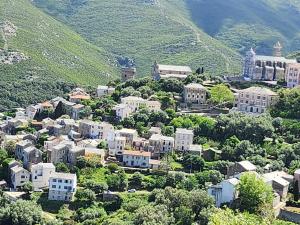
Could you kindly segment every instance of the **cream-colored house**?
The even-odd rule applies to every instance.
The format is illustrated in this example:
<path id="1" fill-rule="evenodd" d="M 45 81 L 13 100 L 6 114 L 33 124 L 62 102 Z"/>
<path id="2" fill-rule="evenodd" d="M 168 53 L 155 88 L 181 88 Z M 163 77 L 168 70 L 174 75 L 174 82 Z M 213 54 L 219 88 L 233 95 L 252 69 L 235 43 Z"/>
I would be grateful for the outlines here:
<path id="1" fill-rule="evenodd" d="M 180 128 L 178 128 L 176 129 L 175 138 L 175 150 L 178 151 L 188 151 L 190 147 L 193 143 L 194 134 L 193 130 L 184 129 Z"/>
<path id="2" fill-rule="evenodd" d="M 237 106 L 238 110 L 243 112 L 258 113 L 264 113 L 271 106 L 275 104 L 278 99 L 278 94 L 274 92 L 269 89 L 260 87 L 252 87 L 239 91 Z"/>
<path id="3" fill-rule="evenodd" d="M 154 80 L 157 80 L 171 78 L 181 79 L 182 80 L 186 78 L 187 76 L 192 74 L 192 72 L 191 68 L 187 66 L 183 66 L 167 65 L 157 64 L 157 62 L 156 61 L 152 67 L 152 76 Z"/>
<path id="4" fill-rule="evenodd" d="M 189 84 L 184 86 L 184 90 L 183 94 L 184 100 L 185 103 L 196 104 L 205 104 L 206 102 L 206 97 L 207 91 L 205 87 L 200 84 L 195 83 L 191 83 Z"/>
<path id="5" fill-rule="evenodd" d="M 292 88 L 300 85 L 300 63 L 294 63 L 292 64 L 288 64 L 285 75 L 285 78 L 287 85 L 288 88 Z"/>

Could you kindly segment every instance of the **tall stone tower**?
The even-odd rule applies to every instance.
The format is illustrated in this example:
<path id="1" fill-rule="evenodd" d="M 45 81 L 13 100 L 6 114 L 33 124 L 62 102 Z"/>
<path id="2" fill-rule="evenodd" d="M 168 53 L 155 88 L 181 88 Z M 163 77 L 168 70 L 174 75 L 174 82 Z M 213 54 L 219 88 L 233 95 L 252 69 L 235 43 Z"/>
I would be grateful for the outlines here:
<path id="1" fill-rule="evenodd" d="M 281 53 L 282 47 L 282 46 L 279 41 L 273 46 L 273 52 L 274 50 L 273 55 L 273 56 L 277 57 L 281 57 L 282 55 L 282 51 Z"/>
<path id="2" fill-rule="evenodd" d="M 135 78 L 136 72 L 136 68 L 134 67 L 123 67 L 121 70 L 121 78 L 122 82 L 126 82 L 127 80 L 131 80 Z"/>
<path id="3" fill-rule="evenodd" d="M 252 79 L 255 71 L 255 58 L 256 54 L 253 49 L 252 47 L 250 50 L 250 51 L 247 52 L 246 55 L 244 62 L 243 75 L 245 78 L 249 78 Z"/>

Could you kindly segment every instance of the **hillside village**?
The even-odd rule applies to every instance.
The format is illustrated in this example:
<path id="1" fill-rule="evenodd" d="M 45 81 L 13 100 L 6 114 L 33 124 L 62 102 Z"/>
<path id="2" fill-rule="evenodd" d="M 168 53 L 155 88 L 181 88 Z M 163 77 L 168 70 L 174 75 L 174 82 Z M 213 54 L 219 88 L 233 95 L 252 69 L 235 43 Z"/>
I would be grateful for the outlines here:
<path id="1" fill-rule="evenodd" d="M 251 183 L 262 185 L 270 196 L 263 204 L 270 204 L 270 216 L 299 223 L 299 212 L 300 176 L 300 135 L 299 114 L 288 114 L 283 110 L 289 110 L 289 98 L 299 95 L 300 76 L 299 63 L 295 60 L 287 60 L 280 55 L 281 46 L 278 42 L 274 47 L 274 56 L 257 56 L 251 48 L 245 59 L 243 77 L 238 80 L 228 77 L 221 79 L 208 76 L 203 68 L 199 68 L 195 74 L 189 66 L 163 65 L 155 62 L 151 68 L 152 77 L 136 78 L 136 68 L 122 68 L 120 79 L 113 81 L 90 92 L 78 87 L 72 90 L 66 98 L 58 97 L 25 107 L 1 113 L 0 131 L 1 187 L 4 197 L 10 202 L 17 202 L 21 199 L 30 199 L 42 208 L 44 214 L 51 213 L 51 217 L 55 224 L 68 224 L 68 220 L 80 224 L 91 224 L 85 221 L 93 220 L 98 224 L 113 224 L 114 217 L 125 210 L 127 217 L 134 222 L 144 213 L 141 211 L 152 195 L 154 210 L 158 210 L 159 195 L 169 195 L 163 192 L 171 192 L 174 196 L 190 192 L 195 194 L 195 201 L 192 206 L 178 205 L 192 211 L 187 216 L 191 222 L 182 222 L 177 224 L 207 224 L 211 217 L 202 217 L 198 215 L 208 210 L 218 216 L 217 209 L 225 205 L 230 208 L 243 210 L 246 193 L 242 188 L 248 178 Z M 140 198 L 141 210 L 137 205 L 137 214 L 123 207 L 131 201 L 135 202 Z M 254 203 L 248 210 L 253 213 L 261 213 Z M 175 224 L 173 220 L 181 221 L 182 217 L 178 217 L 174 217 L 164 224 Z M 201 208 L 194 209 L 194 204 L 204 204 Z M 277 115 L 281 107 L 285 114 Z M 197 219 L 190 220 L 192 215 L 196 215 Z M 282 93 L 278 88 L 286 88 Z M 287 106 L 281 105 L 284 100 Z"/>

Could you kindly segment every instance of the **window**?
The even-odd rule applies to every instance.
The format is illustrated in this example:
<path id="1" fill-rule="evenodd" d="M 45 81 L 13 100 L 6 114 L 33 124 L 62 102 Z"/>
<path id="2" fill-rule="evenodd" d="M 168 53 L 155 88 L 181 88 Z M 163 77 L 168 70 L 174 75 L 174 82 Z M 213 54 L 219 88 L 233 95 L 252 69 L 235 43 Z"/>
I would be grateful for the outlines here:
<path id="1" fill-rule="evenodd" d="M 65 183 L 68 183 L 68 180 L 65 180 Z"/>
<path id="2" fill-rule="evenodd" d="M 59 181 L 58 179 L 58 183 L 62 183 L 62 182 L 61 178 Z"/>
<path id="3" fill-rule="evenodd" d="M 52 188 L 56 188 L 56 185 L 52 185 Z"/>

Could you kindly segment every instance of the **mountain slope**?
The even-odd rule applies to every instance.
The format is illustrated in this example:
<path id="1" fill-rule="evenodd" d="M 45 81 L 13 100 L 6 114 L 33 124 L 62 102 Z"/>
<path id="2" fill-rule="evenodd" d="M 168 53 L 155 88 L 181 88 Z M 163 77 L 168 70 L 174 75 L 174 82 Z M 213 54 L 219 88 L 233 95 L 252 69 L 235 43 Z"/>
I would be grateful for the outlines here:
<path id="1" fill-rule="evenodd" d="M 30 102 L 35 102 L 58 94 L 62 94 L 69 85 L 67 83 L 74 82 L 85 85 L 96 85 L 104 82 L 116 76 L 117 72 L 116 68 L 110 64 L 110 56 L 104 50 L 89 43 L 80 36 L 66 26 L 55 20 L 31 4 L 30 0 L 0 0 L 0 24 L 7 22 L 13 24 L 16 28 L 16 34 L 6 38 L 0 38 L 0 49 L 6 44 L 9 49 L 25 54 L 28 59 L 11 65 L 6 65 L 0 64 L 0 86 L 3 93 L 0 98 L 0 109 L 14 106 L 18 106 L 26 104 Z"/>
<path id="2" fill-rule="evenodd" d="M 201 66 L 203 66 L 215 75 L 219 75 L 229 73 L 238 73 L 240 69 L 240 56 L 235 52 L 216 41 L 197 28 L 194 23 L 189 20 L 188 16 L 188 12 L 179 0 L 170 1 L 166 0 L 103 0 L 99 1 L 83 0 L 33 0 L 36 5 L 65 23 L 69 25 L 77 32 L 88 39 L 89 41 L 98 46 L 103 46 L 104 49 L 114 54 L 115 58 L 122 64 L 125 58 L 129 58 L 135 61 L 139 75 L 144 76 L 149 75 L 151 66 L 155 60 L 162 63 L 185 64 L 192 66 L 194 70 Z"/>
<path id="3" fill-rule="evenodd" d="M 300 49 L 300 25 L 299 21 L 300 11 L 300 0 L 289 0 L 285 1 L 277 0 L 193 0 L 185 0 L 192 20 L 203 30 L 213 37 L 220 40 L 227 45 L 236 49 L 243 53 L 250 47 L 256 47 L 258 52 L 267 54 L 271 53 L 273 44 L 279 40 L 283 43 L 286 52 Z"/>

